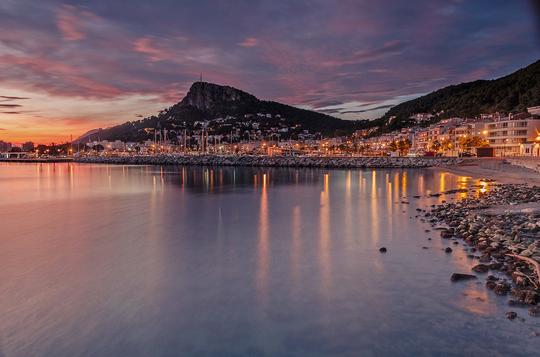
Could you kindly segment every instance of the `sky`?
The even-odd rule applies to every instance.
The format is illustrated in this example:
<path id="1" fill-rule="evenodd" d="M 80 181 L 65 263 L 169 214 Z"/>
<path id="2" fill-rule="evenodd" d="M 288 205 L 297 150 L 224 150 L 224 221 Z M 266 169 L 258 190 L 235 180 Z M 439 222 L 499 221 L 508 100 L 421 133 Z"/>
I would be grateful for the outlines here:
<path id="1" fill-rule="evenodd" d="M 0 0 L 0 140 L 20 143 L 29 140 L 40 143 L 63 142 L 94 128 L 105 127 L 150 115 L 179 101 L 202 72 L 204 81 L 233 86 L 265 99 L 320 111 L 345 119 L 374 119 L 394 105 L 448 85 L 479 79 L 492 79 L 512 72 L 540 58 L 540 41 L 533 1 L 527 0 L 255 0 L 140 0 L 120 1 Z"/>

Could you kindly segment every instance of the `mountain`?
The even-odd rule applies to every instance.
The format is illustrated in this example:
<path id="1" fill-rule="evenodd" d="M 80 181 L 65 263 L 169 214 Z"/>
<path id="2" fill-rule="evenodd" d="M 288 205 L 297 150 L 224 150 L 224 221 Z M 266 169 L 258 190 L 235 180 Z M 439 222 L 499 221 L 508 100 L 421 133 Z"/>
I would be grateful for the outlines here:
<path id="1" fill-rule="evenodd" d="M 298 108 L 276 102 L 260 100 L 254 96 L 236 88 L 204 82 L 195 82 L 181 101 L 174 105 L 163 110 L 158 114 L 141 120 L 128 122 L 106 129 L 91 130 L 88 135 L 81 136 L 76 142 L 87 142 L 91 140 L 107 140 L 142 141 L 153 137 L 153 130 L 157 128 L 172 130 L 182 130 L 195 131 L 201 121 L 208 121 L 211 133 L 218 134 L 229 134 L 233 128 L 242 132 L 247 128 L 253 128 L 253 122 L 257 123 L 256 127 L 271 132 L 272 128 L 291 129 L 280 134 L 282 138 L 291 137 L 302 133 L 306 130 L 313 134 L 319 133 L 323 136 L 331 136 L 352 133 L 355 129 L 365 126 L 368 121 L 352 121 L 339 119 L 325 114 Z"/>
<path id="2" fill-rule="evenodd" d="M 414 121 L 409 118 L 416 113 L 431 113 L 435 116 L 432 122 L 451 117 L 474 117 L 484 113 L 526 111 L 527 107 L 540 105 L 540 60 L 509 75 L 493 80 L 481 80 L 449 86 L 426 95 L 400 104 L 393 107 L 380 119 L 373 122 L 373 125 L 382 125 L 383 131 L 390 131 L 414 125 Z"/>

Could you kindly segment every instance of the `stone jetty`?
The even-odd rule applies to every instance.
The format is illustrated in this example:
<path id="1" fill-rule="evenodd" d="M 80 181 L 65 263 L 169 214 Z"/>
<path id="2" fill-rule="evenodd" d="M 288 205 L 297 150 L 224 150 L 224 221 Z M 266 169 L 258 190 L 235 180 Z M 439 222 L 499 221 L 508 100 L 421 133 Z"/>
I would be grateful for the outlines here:
<path id="1" fill-rule="evenodd" d="M 463 161 L 459 158 L 409 157 L 348 157 L 280 156 L 234 155 L 193 155 L 171 154 L 163 154 L 147 156 L 140 155 L 128 156 L 82 156 L 75 158 L 75 162 L 86 163 L 96 163 L 130 165 L 177 165 L 200 166 L 237 166 L 260 167 L 296 167 L 319 168 L 421 168 L 437 166 L 455 165 Z"/>

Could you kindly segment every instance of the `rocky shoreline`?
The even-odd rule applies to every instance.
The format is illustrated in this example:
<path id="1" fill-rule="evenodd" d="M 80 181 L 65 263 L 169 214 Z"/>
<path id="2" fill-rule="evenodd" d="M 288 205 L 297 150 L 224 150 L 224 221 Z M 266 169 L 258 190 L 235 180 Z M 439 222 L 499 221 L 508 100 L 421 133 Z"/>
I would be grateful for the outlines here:
<path id="1" fill-rule="evenodd" d="M 84 163 L 96 163 L 126 165 L 176 165 L 199 166 L 230 166 L 285 167 L 334 168 L 422 168 L 438 166 L 456 165 L 464 161 L 459 158 L 410 157 L 347 157 L 279 156 L 233 155 L 193 155 L 171 154 L 162 154 L 149 156 L 138 155 L 132 156 L 83 156 L 75 158 L 75 162 Z"/>
<path id="2" fill-rule="evenodd" d="M 470 259 L 474 259 L 479 262 L 472 267 L 472 272 L 458 272 L 452 275 L 451 281 L 475 279 L 484 274 L 486 287 L 498 295 L 510 295 L 509 305 L 527 307 L 530 316 L 540 316 L 540 280 L 540 187 L 514 184 L 495 185 L 493 190 L 483 193 L 478 186 L 467 190 L 471 196 L 478 192 L 478 197 L 469 197 L 459 201 L 434 205 L 428 210 L 418 209 L 425 218 L 422 219 L 439 231 L 442 239 L 452 241 L 455 245 L 459 241 L 466 243 L 465 249 Z M 509 311 L 506 318 L 513 319 L 519 316 L 515 311 Z M 448 247 L 446 252 L 450 253 L 452 249 Z M 451 194 L 456 192 L 445 192 Z"/>

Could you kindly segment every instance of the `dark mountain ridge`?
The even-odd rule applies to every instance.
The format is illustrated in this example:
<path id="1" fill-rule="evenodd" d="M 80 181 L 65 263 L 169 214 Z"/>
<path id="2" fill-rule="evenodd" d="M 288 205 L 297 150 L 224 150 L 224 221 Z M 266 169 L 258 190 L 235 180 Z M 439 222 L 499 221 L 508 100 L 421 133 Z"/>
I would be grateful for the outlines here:
<path id="1" fill-rule="evenodd" d="M 322 113 L 306 110 L 275 102 L 261 100 L 250 94 L 235 88 L 206 82 L 195 82 L 182 100 L 176 104 L 162 111 L 157 115 L 148 117 L 141 120 L 128 122 L 106 129 L 91 130 L 91 137 L 83 136 L 76 140 L 83 143 L 91 139 L 133 141 L 140 141 L 152 138 L 151 129 L 160 128 L 172 130 L 186 129 L 193 130 L 196 122 L 212 120 L 219 118 L 227 118 L 233 127 L 247 120 L 262 122 L 269 125 L 279 125 L 297 129 L 296 132 L 307 130 L 311 133 L 319 133 L 325 137 L 352 133 L 356 129 L 365 125 L 366 121 L 352 121 L 339 119 Z M 270 118 L 264 117 L 256 114 L 270 115 Z"/>
<path id="2" fill-rule="evenodd" d="M 417 113 L 429 113 L 435 115 L 431 123 L 447 118 L 456 117 L 472 118 L 480 115 L 499 112 L 504 113 L 520 112 L 525 111 L 528 107 L 540 105 L 540 60 L 509 75 L 493 80 L 479 80 L 446 87 L 430 93 L 426 95 L 400 104 L 393 107 L 380 119 L 374 121 L 372 125 L 381 125 L 381 131 L 390 131 L 414 125 L 416 124 L 410 117 Z"/>

